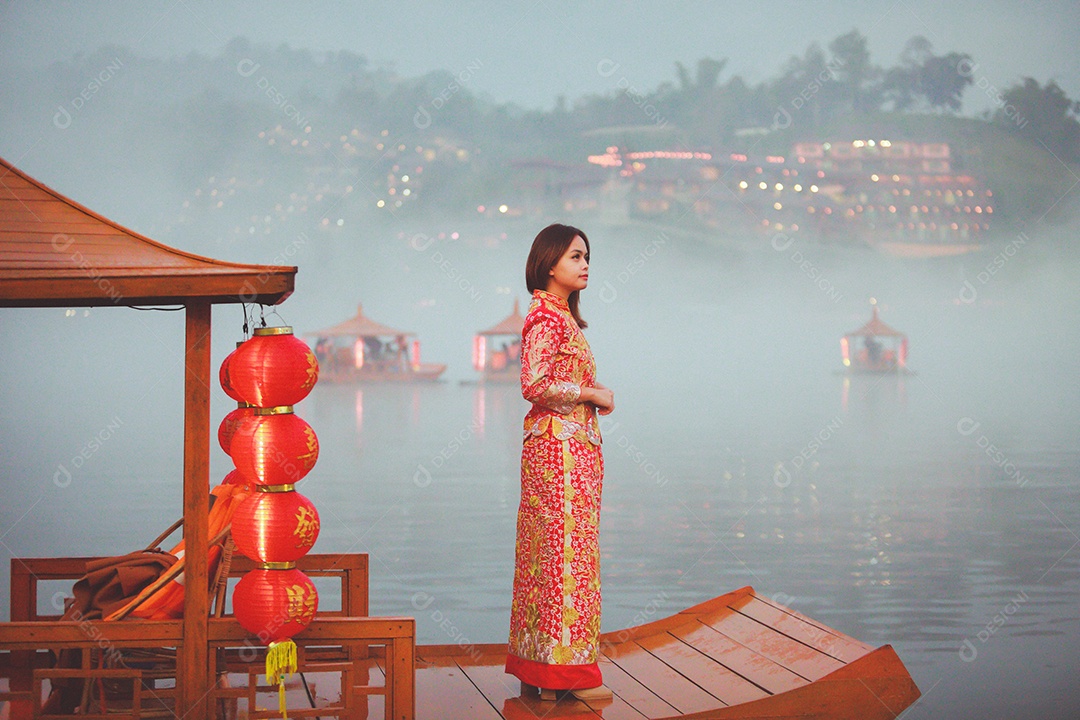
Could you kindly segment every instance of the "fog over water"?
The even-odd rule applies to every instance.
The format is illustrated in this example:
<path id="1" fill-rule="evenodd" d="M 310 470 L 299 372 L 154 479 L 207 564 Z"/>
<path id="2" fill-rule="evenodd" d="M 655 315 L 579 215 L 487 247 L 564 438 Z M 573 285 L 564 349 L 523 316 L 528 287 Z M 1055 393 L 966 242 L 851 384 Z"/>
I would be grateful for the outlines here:
<path id="1" fill-rule="evenodd" d="M 1076 259 L 1028 244 L 984 284 L 977 278 L 994 256 L 905 264 L 868 251 L 750 241 L 719 245 L 709 236 L 595 223 L 587 226 L 594 256 L 583 308 L 601 379 L 616 390 L 617 412 L 605 421 L 606 476 L 602 531 L 606 631 L 650 620 L 746 584 L 869 644 L 893 643 L 926 696 L 911 717 L 972 717 L 1009 707 L 1067 717 L 1077 702 L 1064 689 L 1079 658 L 1074 640 L 1080 627 L 1074 529 L 1080 516 L 1076 430 L 1079 412 Z M 459 225 L 460 241 L 424 242 L 438 227 L 388 233 L 379 255 L 324 262 L 299 255 L 298 293 L 277 310 L 300 333 L 349 316 L 357 299 L 378 320 L 421 333 L 425 360 L 450 364 L 447 381 L 431 385 L 342 387 L 323 384 L 298 408 L 321 438 L 321 460 L 302 488 L 323 514 L 318 551 L 371 553 L 373 613 L 417 616 L 421 643 L 499 642 L 505 634 L 512 560 L 521 418 L 526 408 L 515 387 L 467 385 L 471 334 L 506 315 L 514 297 L 525 300 L 520 274 L 533 223 L 506 223 L 507 241 L 491 243 L 490 230 Z M 183 314 L 97 308 L 68 318 L 62 310 L 3 310 L 3 387 L 4 552 L 9 556 L 113 553 L 144 544 L 180 512 Z M 886 321 L 911 337 L 910 377 L 839 376 L 839 336 L 868 320 L 871 295 Z M 215 309 L 214 364 L 241 335 L 239 309 Z M 211 476 L 221 478 L 232 466 L 215 446 Z M 215 390 L 212 417 L 223 417 L 231 404 Z M 975 303 L 959 300 L 966 279 L 978 289 Z"/>
<path id="2" fill-rule="evenodd" d="M 587 92 L 629 97 L 618 78 L 678 100 L 672 66 L 726 53 L 750 86 L 774 76 L 785 58 L 850 30 L 864 3 L 834 2 L 818 16 L 802 2 L 716 17 L 720 5 L 682 3 L 649 46 L 650 24 L 609 3 L 575 16 L 574 33 L 596 32 L 598 45 L 555 59 L 532 43 L 567 24 L 545 3 L 521 18 L 472 4 L 416 20 L 404 51 L 383 28 L 405 33 L 402 17 L 373 21 L 381 36 L 333 57 L 339 35 L 278 14 L 189 2 L 157 17 L 50 3 L 51 16 L 18 2 L 0 10 L 0 156 L 97 212 L 181 250 L 233 261 L 298 265 L 294 295 L 264 312 L 266 323 L 292 325 L 301 336 L 363 312 L 377 322 L 417 333 L 423 361 L 449 366 L 439 383 L 344 386 L 322 382 L 296 409 L 320 437 L 320 461 L 299 488 L 321 513 L 320 553 L 370 553 L 372 614 L 415 616 L 420 644 L 504 643 L 511 595 L 522 420 L 527 408 L 516 385 L 478 385 L 471 364 L 472 336 L 528 303 L 523 270 L 532 237 L 550 221 L 579 225 L 591 241 L 590 283 L 581 306 L 600 381 L 614 389 L 617 410 L 602 422 L 606 466 L 601 527 L 605 632 L 652 621 L 745 585 L 869 645 L 892 644 L 924 694 L 903 718 L 1080 718 L 1080 442 L 1080 206 L 1076 167 L 1039 154 L 1022 175 L 1045 184 L 1002 203 L 980 251 L 949 258 L 898 259 L 844 235 L 829 243 L 680 214 L 629 217 L 609 189 L 564 214 L 525 199 L 532 185 L 501 185 L 491 167 L 513 167 L 513 183 L 528 175 L 519 159 L 584 163 L 602 136 L 578 133 L 545 147 L 450 122 L 464 103 L 496 128 L 524 127 L 528 112 L 489 96 L 512 83 L 515 104 L 551 108 L 554 93 L 570 93 L 570 114 L 588 111 Z M 0 618 L 8 617 L 11 558 L 118 554 L 143 547 L 182 513 L 184 312 L 110 308 L 0 309 Z M 938 51 L 974 52 L 987 88 L 968 87 L 964 111 L 996 108 L 988 88 L 1003 88 L 1030 72 L 1076 96 L 1075 3 L 1043 3 L 1030 13 L 1000 2 L 944 12 L 915 1 L 871 4 L 874 62 L 890 63 L 910 34 L 927 33 Z M 369 109 L 366 82 L 410 140 L 451 157 L 427 165 L 415 208 L 376 213 L 374 200 L 405 186 L 373 119 L 353 117 Z M 909 375 L 844 375 L 839 338 L 870 320 L 871 304 L 910 340 Z M 258 82 L 270 77 L 331 151 L 288 154 L 264 136 L 292 120 Z M 456 91 L 429 133 L 413 123 L 414 92 L 433 109 L 429 87 L 478 59 L 475 84 Z M 212 363 L 215 369 L 243 336 L 244 310 L 223 304 L 213 310 Z M 489 198 L 505 196 L 513 210 L 502 215 L 457 199 L 455 183 L 478 177 Z M 45 583 L 38 600 L 42 611 L 56 609 L 71 583 Z M 212 428 L 235 406 L 215 384 L 211 410 Z M 233 465 L 213 442 L 210 480 L 217 484 Z M 596 80 L 600 60 L 620 65 L 616 75 Z M 111 73 L 87 98 L 88 72 Z M 967 146 L 956 162 L 977 165 L 985 158 Z M 750 31 L 786 14 L 791 27 Z M 208 196 L 221 190 L 225 209 L 216 216 Z M 793 138 L 809 121 L 810 110 L 794 116 Z M 956 120 L 938 107 L 917 119 Z M 352 7 L 334 25 L 359 26 Z M 70 53 L 35 41 L 53 34 Z M 1010 161 L 1030 159 L 1010 143 Z"/>

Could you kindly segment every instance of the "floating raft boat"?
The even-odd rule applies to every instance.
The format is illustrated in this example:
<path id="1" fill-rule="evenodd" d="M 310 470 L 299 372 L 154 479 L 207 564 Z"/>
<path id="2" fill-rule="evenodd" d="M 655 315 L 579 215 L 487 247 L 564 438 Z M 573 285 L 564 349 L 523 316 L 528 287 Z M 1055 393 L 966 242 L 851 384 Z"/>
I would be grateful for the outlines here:
<path id="1" fill-rule="evenodd" d="M 641 720 L 645 718 L 681 718 L 697 720 L 816 718 L 823 720 L 893 720 L 921 694 L 891 645 L 875 649 L 757 594 L 749 586 L 654 622 L 601 636 L 602 652 L 600 664 L 605 684 L 614 692 L 614 700 L 589 706 L 566 695 L 556 703 L 542 702 L 537 694 L 523 693 L 517 680 L 503 671 L 506 644 L 469 646 L 417 646 L 416 717 L 522 720 L 536 718 L 610 718 Z"/>

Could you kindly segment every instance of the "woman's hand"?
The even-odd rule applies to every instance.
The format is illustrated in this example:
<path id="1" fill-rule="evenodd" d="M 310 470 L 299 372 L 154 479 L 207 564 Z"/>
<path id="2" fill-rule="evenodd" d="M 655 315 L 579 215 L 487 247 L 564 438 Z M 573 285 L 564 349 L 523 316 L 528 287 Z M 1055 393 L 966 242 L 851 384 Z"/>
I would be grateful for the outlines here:
<path id="1" fill-rule="evenodd" d="M 613 391 L 597 383 L 596 386 L 591 388 L 582 388 L 580 400 L 594 405 L 600 415 L 608 415 L 615 409 Z"/>

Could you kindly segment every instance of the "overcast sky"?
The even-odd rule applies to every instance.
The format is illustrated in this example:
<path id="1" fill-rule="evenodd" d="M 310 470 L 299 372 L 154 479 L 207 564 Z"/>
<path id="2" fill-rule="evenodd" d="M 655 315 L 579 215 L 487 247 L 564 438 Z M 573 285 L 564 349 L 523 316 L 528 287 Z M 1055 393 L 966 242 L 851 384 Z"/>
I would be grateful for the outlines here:
<path id="1" fill-rule="evenodd" d="M 867 35 L 874 63 L 893 66 L 905 42 L 914 34 L 928 37 L 937 53 L 968 52 L 979 65 L 973 76 L 982 86 L 967 90 L 965 113 L 989 108 L 991 87 L 1005 88 L 1025 76 L 1057 81 L 1074 100 L 1080 96 L 1080 2 L 1073 0 L 1010 2 L 1003 0 L 863 0 L 720 2 L 621 2 L 612 0 L 584 3 L 556 1 L 343 3 L 217 2 L 210 0 L 64 2 L 0 0 L 0 78 L 21 66 L 46 64 L 109 44 L 124 45 L 139 54 L 167 57 L 196 51 L 213 55 L 235 36 L 316 50 L 349 50 L 366 56 L 373 65 L 390 65 L 403 75 L 414 76 L 438 69 L 467 73 L 469 88 L 498 102 L 513 102 L 527 107 L 550 108 L 559 94 L 571 100 L 586 94 L 614 92 L 620 83 L 644 90 L 673 79 L 676 60 L 690 66 L 704 56 L 730 59 L 722 81 L 735 73 L 752 83 L 775 76 L 786 59 L 816 41 L 822 44 L 854 28 Z"/>

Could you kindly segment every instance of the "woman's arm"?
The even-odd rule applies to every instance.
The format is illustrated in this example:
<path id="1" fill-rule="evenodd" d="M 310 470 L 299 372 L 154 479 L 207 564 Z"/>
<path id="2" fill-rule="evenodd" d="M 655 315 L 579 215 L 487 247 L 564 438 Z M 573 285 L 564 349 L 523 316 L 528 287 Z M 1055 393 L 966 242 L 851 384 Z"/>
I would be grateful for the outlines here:
<path id="1" fill-rule="evenodd" d="M 557 317 L 543 313 L 528 316 L 523 332 L 520 379 L 523 397 L 529 402 L 540 405 L 560 414 L 569 414 L 581 399 L 582 388 L 575 383 L 555 380 L 551 373 L 551 365 L 563 339 L 563 329 Z"/>

